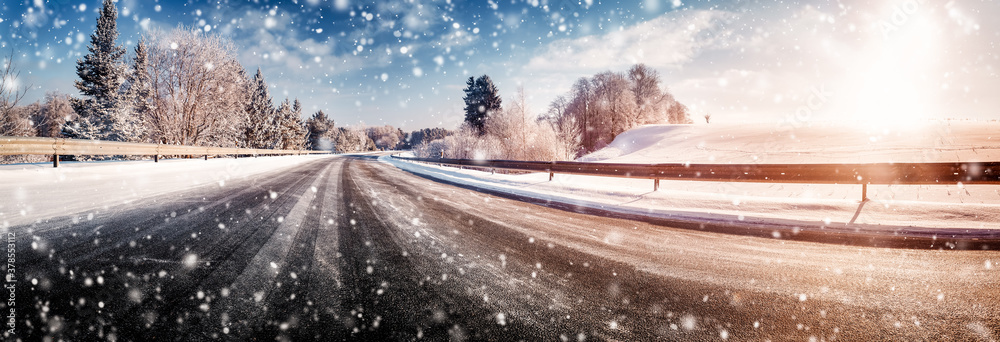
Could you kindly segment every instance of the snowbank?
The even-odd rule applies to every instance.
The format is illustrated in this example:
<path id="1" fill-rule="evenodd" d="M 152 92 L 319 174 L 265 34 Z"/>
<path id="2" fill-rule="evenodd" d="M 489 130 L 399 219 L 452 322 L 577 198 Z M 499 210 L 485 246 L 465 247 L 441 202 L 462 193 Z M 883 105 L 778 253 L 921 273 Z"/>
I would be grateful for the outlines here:
<path id="1" fill-rule="evenodd" d="M 102 209 L 157 195 L 208 185 L 222 187 L 232 180 L 242 179 L 258 174 L 292 167 L 319 158 L 332 158 L 328 155 L 313 155 L 232 159 L 228 158 L 212 159 L 206 161 L 202 159 L 147 161 L 81 162 L 62 162 L 58 168 L 52 168 L 51 163 L 0 165 L 0 227 L 29 223 L 39 219 L 96 209 Z"/>

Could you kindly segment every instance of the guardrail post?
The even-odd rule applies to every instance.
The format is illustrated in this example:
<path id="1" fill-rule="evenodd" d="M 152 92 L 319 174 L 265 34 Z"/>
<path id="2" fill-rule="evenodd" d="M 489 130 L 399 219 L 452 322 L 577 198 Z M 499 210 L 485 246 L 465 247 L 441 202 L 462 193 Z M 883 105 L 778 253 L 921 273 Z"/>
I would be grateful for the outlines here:
<path id="1" fill-rule="evenodd" d="M 868 200 L 867 195 L 867 187 L 868 183 L 863 183 L 862 186 L 862 200 L 860 201 L 864 202 Z"/>
<path id="2" fill-rule="evenodd" d="M 549 175 L 549 181 L 552 181 L 554 177 L 554 173 L 550 170 Z"/>
<path id="3" fill-rule="evenodd" d="M 57 154 L 53 154 L 53 167 L 56 168 L 59 166 L 59 155 Z"/>
<path id="4" fill-rule="evenodd" d="M 659 190 L 658 189 L 660 184 L 660 179 L 658 178 L 654 178 L 654 192 Z"/>
<path id="5" fill-rule="evenodd" d="M 159 155 L 154 155 L 154 163 L 158 163 L 159 159 Z"/>
<path id="6" fill-rule="evenodd" d="M 209 156 L 207 154 L 204 156 L 204 160 L 206 160 L 207 161 Z"/>

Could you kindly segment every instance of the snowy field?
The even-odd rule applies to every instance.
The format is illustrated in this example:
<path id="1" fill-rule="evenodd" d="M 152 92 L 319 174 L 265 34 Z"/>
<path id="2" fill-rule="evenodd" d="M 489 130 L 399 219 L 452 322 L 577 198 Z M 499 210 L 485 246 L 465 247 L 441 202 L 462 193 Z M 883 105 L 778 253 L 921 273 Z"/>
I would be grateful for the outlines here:
<path id="1" fill-rule="evenodd" d="M 53 168 L 50 163 L 0 165 L 0 224 L 1 228 L 32 222 L 39 219 L 91 210 L 106 210 L 110 207 L 157 195 L 204 186 L 225 187 L 227 182 L 257 174 L 289 168 L 317 158 L 331 158 L 327 155 L 289 156 L 233 159 L 229 158 L 211 159 L 207 161 L 200 159 L 180 159 L 162 160 L 157 163 L 150 161 L 74 162 L 61 162 L 59 168 Z"/>
<path id="2" fill-rule="evenodd" d="M 607 147 L 583 157 L 578 161 L 593 161 L 631 163 L 785 163 L 872 163 L 895 162 L 955 162 L 1000 161 L 1000 122 L 948 121 L 928 121 L 922 124 L 891 127 L 844 123 L 818 123 L 796 127 L 792 125 L 762 124 L 656 125 L 639 127 L 621 134 Z"/>
<path id="3" fill-rule="evenodd" d="M 557 174 L 551 183 L 547 174 L 506 175 L 401 161 L 382 156 L 383 161 L 408 171 L 444 180 L 525 196 L 634 214 L 702 221 L 763 224 L 804 229 L 838 229 L 887 233 L 903 230 L 933 234 L 964 231 L 970 229 L 1000 229 L 1000 185 L 869 185 L 868 192 L 869 202 L 861 203 L 861 185 L 778 184 L 680 181 L 661 181 L 660 191 L 653 192 L 653 180 L 614 178 Z M 606 148 L 583 157 L 579 161 L 630 163 L 834 163 L 1000 161 L 1000 123 L 944 122 L 920 127 L 905 127 L 896 130 L 886 129 L 857 130 L 845 125 L 822 124 L 798 128 L 758 124 L 744 125 L 656 125 L 640 127 L 624 133 Z"/>

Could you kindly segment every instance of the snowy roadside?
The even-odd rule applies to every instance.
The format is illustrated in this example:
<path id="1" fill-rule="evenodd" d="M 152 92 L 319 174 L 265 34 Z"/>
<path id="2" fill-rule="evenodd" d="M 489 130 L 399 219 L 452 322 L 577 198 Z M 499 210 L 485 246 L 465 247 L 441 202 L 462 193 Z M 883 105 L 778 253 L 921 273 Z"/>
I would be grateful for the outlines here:
<path id="1" fill-rule="evenodd" d="M 764 225 L 787 229 L 817 229 L 882 234 L 896 234 L 903 231 L 927 234 L 955 234 L 996 235 L 1000 226 L 1000 187 L 987 185 L 964 186 L 958 185 L 869 186 L 867 203 L 860 203 L 861 190 L 859 185 L 831 185 L 661 181 L 660 190 L 653 192 L 652 180 L 614 178 L 556 174 L 552 182 L 548 181 L 548 174 L 537 173 L 516 175 L 498 174 L 403 161 L 384 156 L 378 159 L 403 170 L 435 179 L 526 197 L 627 214 L 686 221 L 755 226 Z"/>
<path id="2" fill-rule="evenodd" d="M 162 160 L 157 163 L 150 161 L 74 162 L 62 162 L 59 168 L 53 168 L 49 163 L 0 165 L 0 228 L 29 223 L 40 219 L 90 210 L 107 210 L 111 207 L 158 195 L 204 186 L 225 187 L 229 181 L 244 179 L 257 174 L 289 168 L 314 160 L 331 157 L 327 155 L 312 155 L 231 159 L 227 158 L 205 160 L 197 159 Z"/>

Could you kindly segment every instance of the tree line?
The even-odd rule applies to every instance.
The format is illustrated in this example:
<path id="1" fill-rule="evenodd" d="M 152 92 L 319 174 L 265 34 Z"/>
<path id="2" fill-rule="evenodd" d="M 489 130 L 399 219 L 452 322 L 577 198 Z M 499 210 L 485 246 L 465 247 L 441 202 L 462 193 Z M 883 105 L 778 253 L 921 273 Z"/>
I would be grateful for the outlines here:
<path id="1" fill-rule="evenodd" d="M 515 96 L 504 107 L 497 88 L 488 75 L 468 78 L 464 89 L 465 119 L 461 128 L 454 135 L 415 146 L 416 155 L 423 157 L 444 157 L 469 159 L 558 160 L 573 159 L 602 148 L 612 142 L 616 136 L 634 127 L 649 124 L 693 124 L 688 108 L 661 86 L 661 79 L 657 71 L 643 64 L 636 64 L 625 72 L 606 71 L 593 76 L 580 78 L 568 93 L 555 99 L 543 115 L 536 117 L 528 107 L 523 87 L 519 87 Z"/>
<path id="2" fill-rule="evenodd" d="M 80 98 L 49 92 L 43 102 L 17 107 L 27 88 L 14 88 L 13 52 L 0 69 L 0 135 L 58 137 L 187 145 L 280 149 L 317 149 L 347 152 L 414 148 L 419 156 L 444 156 L 459 158 L 541 160 L 570 160 L 608 145 L 618 134 L 640 125 L 658 123 L 691 123 L 688 109 L 662 87 L 658 72 L 640 63 L 623 72 L 608 71 L 579 79 L 567 94 L 557 97 L 540 117 L 533 114 L 521 87 L 505 107 L 498 89 L 489 76 L 469 77 L 464 90 L 465 120 L 460 130 L 428 129 L 407 133 L 391 126 L 359 127 L 336 127 L 334 120 L 320 110 L 304 121 L 301 102 L 286 98 L 276 107 L 260 68 L 251 78 L 236 58 L 236 49 L 230 40 L 192 28 L 179 27 L 170 31 L 152 31 L 142 36 L 130 54 L 118 43 L 117 10 L 112 0 L 104 0 L 86 55 L 78 61 L 76 85 Z"/>
<path id="3" fill-rule="evenodd" d="M 151 31 L 142 36 L 130 53 L 118 43 L 117 10 L 112 0 L 104 0 L 86 55 L 77 62 L 75 87 L 79 92 L 79 98 L 50 91 L 42 100 L 25 106 L 17 106 L 29 87 L 17 88 L 14 83 L 18 76 L 13 64 L 13 50 L 3 65 L 0 86 L 0 135 L 53 137 L 189 145 L 271 149 L 317 149 L 350 152 L 406 148 L 427 138 L 443 138 L 448 131 L 422 130 L 408 134 L 391 126 L 373 127 L 335 127 L 334 120 L 320 110 L 304 121 L 300 101 L 286 98 L 276 107 L 261 69 L 251 77 L 237 60 L 237 50 L 232 42 L 217 35 L 211 35 L 194 28 L 179 27 L 169 31 Z M 17 156 L 3 161 L 38 161 L 29 156 Z"/>
<path id="4" fill-rule="evenodd" d="M 287 98 L 275 108 L 260 68 L 251 79 L 236 58 L 236 50 L 232 42 L 217 35 L 211 35 L 194 28 L 179 27 L 170 31 L 155 30 L 142 36 L 135 47 L 130 59 L 126 60 L 126 49 L 117 44 L 118 32 L 116 26 L 117 10 L 112 0 L 104 0 L 86 56 L 77 62 L 77 79 L 75 86 L 82 96 L 71 100 L 77 117 L 65 123 L 61 132 L 65 137 L 130 142 L 154 142 L 168 144 L 259 148 L 300 149 L 305 147 L 307 132 L 301 118 L 301 105 L 297 99 L 293 103 Z"/>

